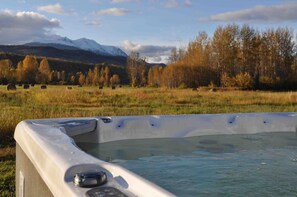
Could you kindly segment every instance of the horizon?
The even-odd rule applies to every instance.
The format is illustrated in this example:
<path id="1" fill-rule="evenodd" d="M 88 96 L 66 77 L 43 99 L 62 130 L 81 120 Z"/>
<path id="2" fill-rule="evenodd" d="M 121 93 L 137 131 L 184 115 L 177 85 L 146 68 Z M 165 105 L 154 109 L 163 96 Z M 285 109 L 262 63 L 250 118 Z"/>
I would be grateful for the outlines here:
<path id="1" fill-rule="evenodd" d="M 3 0 L 0 9 L 0 44 L 22 44 L 38 40 L 49 39 L 56 36 L 66 37 L 74 40 L 82 38 L 91 39 L 102 45 L 110 45 L 120 47 L 128 54 L 132 51 L 137 51 L 151 63 L 166 63 L 172 48 L 183 48 L 202 31 L 206 31 L 210 37 L 218 26 L 235 23 L 239 25 L 248 24 L 258 30 L 264 30 L 268 28 L 287 27 L 296 32 L 297 12 L 297 5 L 296 1 L 272 0 L 268 2 L 264 0 L 259 1 L 253 0 L 248 2 L 244 1 L 226 0 L 223 2 L 212 1 L 208 2 L 188 0 L 165 0 L 161 1 L 151 0 L 146 1 L 142 0 L 90 0 L 82 2 L 77 0 L 69 2 L 64 0 L 54 2 L 47 0 L 41 2 L 34 0 L 19 0 L 12 2 L 7 0 Z"/>

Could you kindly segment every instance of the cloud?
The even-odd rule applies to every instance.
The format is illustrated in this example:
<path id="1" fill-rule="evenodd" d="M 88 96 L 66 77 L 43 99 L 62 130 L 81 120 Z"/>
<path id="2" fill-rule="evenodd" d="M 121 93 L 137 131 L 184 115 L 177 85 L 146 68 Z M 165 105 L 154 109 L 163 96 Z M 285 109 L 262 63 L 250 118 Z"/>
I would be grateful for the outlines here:
<path id="1" fill-rule="evenodd" d="M 98 20 L 85 20 L 84 23 L 85 25 L 90 26 L 101 26 L 101 22 Z"/>
<path id="2" fill-rule="evenodd" d="M 153 62 L 157 63 L 162 61 L 162 57 L 158 56 L 157 57 L 153 57 L 149 58 L 150 63 L 151 62 Z"/>
<path id="3" fill-rule="evenodd" d="M 53 18 L 54 19 L 49 19 L 42 15 L 38 13 L 34 12 L 17 12 L 15 13 L 11 11 L 2 11 L 0 14 L 0 44 L 17 44 L 31 41 L 37 39 L 43 38 L 51 35 L 51 31 L 56 28 L 60 28 L 60 20 Z"/>
<path id="4" fill-rule="evenodd" d="M 118 16 L 122 16 L 127 14 L 130 13 L 130 10 L 123 8 L 110 8 L 108 9 L 100 10 L 94 13 L 96 15 L 107 15 Z"/>
<path id="5" fill-rule="evenodd" d="M 179 2 L 176 0 L 168 0 L 164 5 L 165 8 L 175 8 L 179 7 Z"/>
<path id="6" fill-rule="evenodd" d="M 192 2 L 189 0 L 185 0 L 184 5 L 187 7 L 191 7 L 192 6 Z"/>
<path id="7" fill-rule="evenodd" d="M 129 3 L 134 2 L 138 2 L 141 0 L 111 0 L 111 3 Z"/>
<path id="8" fill-rule="evenodd" d="M 135 51 L 139 52 L 141 56 L 143 56 L 147 57 L 149 62 L 154 62 L 156 63 L 161 62 L 167 62 L 164 60 L 168 59 L 169 54 L 170 56 L 171 50 L 175 47 L 173 46 L 167 46 L 149 45 L 142 45 L 138 43 L 134 43 L 128 40 L 126 40 L 125 42 L 124 40 L 122 47 L 128 54 L 133 51 Z"/>
<path id="9" fill-rule="evenodd" d="M 297 4 L 295 3 L 287 3 L 285 4 L 280 5 L 264 6 L 257 6 L 253 8 L 250 8 L 231 12 L 227 12 L 211 16 L 208 18 L 202 18 L 198 20 L 202 21 L 232 21 L 253 22 L 277 22 L 292 21 L 296 21 L 297 19 Z"/>
<path id="10" fill-rule="evenodd" d="M 41 6 L 36 9 L 39 11 L 41 11 L 50 13 L 54 14 L 58 14 L 63 15 L 61 14 L 66 14 L 66 13 L 63 8 L 59 3 L 55 4 L 52 4 L 44 6 Z"/>
<path id="11" fill-rule="evenodd" d="M 191 0 L 186 0 L 182 3 L 177 0 L 168 0 L 163 4 L 165 8 L 169 8 L 170 9 L 174 8 L 187 7 L 191 7 L 192 5 L 192 4 Z"/>

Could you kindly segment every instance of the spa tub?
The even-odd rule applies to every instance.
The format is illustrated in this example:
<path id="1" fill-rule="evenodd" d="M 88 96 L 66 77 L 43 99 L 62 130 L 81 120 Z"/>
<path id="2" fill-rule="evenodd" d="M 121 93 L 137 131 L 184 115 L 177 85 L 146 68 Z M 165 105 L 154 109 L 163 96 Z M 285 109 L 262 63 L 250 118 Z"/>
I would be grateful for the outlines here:
<path id="1" fill-rule="evenodd" d="M 40 196 L 44 197 L 51 196 L 121 196 L 166 197 L 175 195 L 152 182 L 116 164 L 104 161 L 88 154 L 76 145 L 83 143 L 92 143 L 97 144 L 129 140 L 150 139 L 173 139 L 188 138 L 198 136 L 205 136 L 235 134 L 248 134 L 282 132 L 297 132 L 297 113 L 243 113 L 241 114 L 179 115 L 171 116 L 126 116 L 104 117 L 76 118 L 25 120 L 17 125 L 14 136 L 16 143 L 16 196 L 20 197 L 27 196 Z"/>

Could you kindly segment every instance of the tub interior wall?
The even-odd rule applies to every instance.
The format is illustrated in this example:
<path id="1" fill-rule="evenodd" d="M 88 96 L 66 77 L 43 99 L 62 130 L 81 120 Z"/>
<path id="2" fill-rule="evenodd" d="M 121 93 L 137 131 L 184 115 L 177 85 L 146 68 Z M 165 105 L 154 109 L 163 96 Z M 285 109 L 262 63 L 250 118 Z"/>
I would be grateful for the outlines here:
<path id="1" fill-rule="evenodd" d="M 72 139 L 76 142 L 80 142 L 95 143 L 99 143 L 100 141 L 100 133 L 98 128 L 96 128 L 96 129 L 90 132 L 85 133 L 77 135 L 72 136 Z"/>
<path id="2" fill-rule="evenodd" d="M 297 117 L 295 113 L 276 113 L 272 114 L 258 113 L 253 114 L 236 114 L 204 115 L 193 115 L 171 116 L 139 116 L 123 117 L 119 116 L 110 118 L 110 122 L 103 122 L 99 117 L 97 120 L 97 125 L 95 130 L 89 132 L 71 136 L 75 142 L 101 143 L 120 140 L 133 139 L 164 138 L 177 138 L 198 136 L 205 135 L 232 134 L 250 134 L 266 132 L 296 131 L 296 127 Z"/>

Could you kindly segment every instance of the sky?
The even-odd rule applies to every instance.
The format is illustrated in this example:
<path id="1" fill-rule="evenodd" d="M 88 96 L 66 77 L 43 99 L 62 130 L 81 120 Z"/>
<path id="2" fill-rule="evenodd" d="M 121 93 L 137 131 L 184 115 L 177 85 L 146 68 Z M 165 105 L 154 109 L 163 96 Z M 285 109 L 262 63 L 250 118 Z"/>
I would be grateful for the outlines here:
<path id="1" fill-rule="evenodd" d="M 219 25 L 234 24 L 248 24 L 259 30 L 264 30 L 268 28 L 284 27 L 288 27 L 297 32 L 297 0 L 83 0 L 59 0 L 55 1 L 49 0 L 0 0 L 0 44 L 22 44 L 36 40 L 45 39 L 55 36 L 67 37 L 71 39 L 87 38 L 92 39 L 100 44 L 117 46 L 124 50 L 128 55 L 131 51 L 137 51 L 150 62 L 158 63 L 162 62 L 166 63 L 173 47 L 182 48 L 186 47 L 189 41 L 193 40 L 201 31 L 205 31 L 211 36 L 215 30 Z"/>

